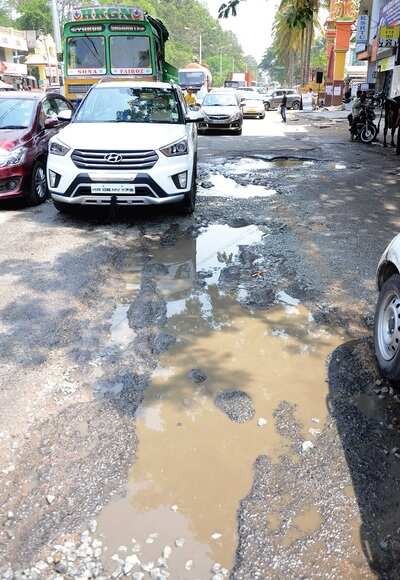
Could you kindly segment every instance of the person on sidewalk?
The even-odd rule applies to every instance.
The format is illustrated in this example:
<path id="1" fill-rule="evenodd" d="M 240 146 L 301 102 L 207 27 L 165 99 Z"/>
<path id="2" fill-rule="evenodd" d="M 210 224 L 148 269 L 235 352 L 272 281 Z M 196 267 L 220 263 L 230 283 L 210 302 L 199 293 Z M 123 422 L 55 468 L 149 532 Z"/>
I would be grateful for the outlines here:
<path id="1" fill-rule="evenodd" d="M 285 90 L 283 93 L 283 95 L 280 108 L 280 113 L 282 118 L 282 122 L 286 123 L 287 121 L 286 117 L 287 105 L 287 95 Z"/>

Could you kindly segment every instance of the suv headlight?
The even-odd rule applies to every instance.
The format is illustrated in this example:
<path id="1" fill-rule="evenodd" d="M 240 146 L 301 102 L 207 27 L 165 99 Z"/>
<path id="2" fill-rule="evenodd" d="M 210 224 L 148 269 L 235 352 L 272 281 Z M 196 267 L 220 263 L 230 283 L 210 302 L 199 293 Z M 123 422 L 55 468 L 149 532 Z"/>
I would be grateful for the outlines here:
<path id="1" fill-rule="evenodd" d="M 172 144 L 162 148 L 160 150 L 165 156 L 169 157 L 176 156 L 187 155 L 189 151 L 187 138 L 186 137 Z"/>
<path id="2" fill-rule="evenodd" d="M 23 162 L 26 153 L 26 149 L 23 145 L 10 151 L 5 149 L 0 149 L 0 167 L 12 166 L 17 165 Z"/>
<path id="3" fill-rule="evenodd" d="M 60 156 L 64 156 L 69 152 L 70 148 L 59 140 L 51 140 L 49 146 L 49 153 Z"/>

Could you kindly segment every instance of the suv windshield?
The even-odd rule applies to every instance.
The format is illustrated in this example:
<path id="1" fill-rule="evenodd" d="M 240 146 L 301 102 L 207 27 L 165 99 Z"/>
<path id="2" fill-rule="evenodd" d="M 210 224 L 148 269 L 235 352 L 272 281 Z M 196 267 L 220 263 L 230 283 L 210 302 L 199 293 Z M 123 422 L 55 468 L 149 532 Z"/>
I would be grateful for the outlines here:
<path id="1" fill-rule="evenodd" d="M 234 95 L 230 94 L 225 94 L 209 94 L 204 98 L 203 102 L 203 106 L 238 106 L 237 100 Z"/>
<path id="2" fill-rule="evenodd" d="M 30 127 L 35 109 L 36 105 L 36 101 L 32 99 L 12 98 L 2 98 L 0 101 L 0 129 L 21 129 Z"/>
<path id="3" fill-rule="evenodd" d="M 152 70 L 150 56 L 150 45 L 149 38 L 145 36 L 112 36 L 110 39 L 111 63 L 111 70 L 112 74 L 151 74 Z"/>
<path id="4" fill-rule="evenodd" d="M 68 72 L 70 75 L 89 74 L 106 74 L 105 61 L 105 47 L 104 38 L 100 36 L 87 36 L 83 37 L 68 38 Z"/>
<path id="5" fill-rule="evenodd" d="M 151 87 L 102 87 L 90 91 L 74 117 L 75 122 L 95 123 L 116 122 L 145 123 L 156 123 L 177 124 L 183 121 L 177 97 L 172 89 Z"/>

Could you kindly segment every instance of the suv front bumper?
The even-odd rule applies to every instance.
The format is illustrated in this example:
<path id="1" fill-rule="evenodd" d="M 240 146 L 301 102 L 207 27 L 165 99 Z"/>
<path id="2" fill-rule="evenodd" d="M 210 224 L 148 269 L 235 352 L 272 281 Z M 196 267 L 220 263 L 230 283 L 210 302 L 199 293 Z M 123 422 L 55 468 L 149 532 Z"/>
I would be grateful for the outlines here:
<path id="1" fill-rule="evenodd" d="M 108 178 L 106 181 L 115 184 L 119 183 L 124 184 L 129 183 L 135 186 L 135 194 L 118 193 L 112 194 L 93 194 L 90 186 L 99 183 L 99 179 L 92 179 L 88 173 L 82 173 L 77 176 L 65 192 L 65 193 L 49 188 L 51 196 L 54 200 L 64 203 L 74 205 L 110 205 L 114 200 L 119 205 L 160 205 L 172 203 L 178 203 L 184 200 L 184 196 L 191 190 L 171 194 L 162 189 L 148 174 L 142 173 L 138 173 L 135 178 L 129 178 L 125 176 L 112 175 L 112 179 Z"/>
<path id="2" fill-rule="evenodd" d="M 136 171 L 115 169 L 103 170 L 78 169 L 71 159 L 70 155 L 64 157 L 49 154 L 47 166 L 48 189 L 53 199 L 61 203 L 76 205 L 107 205 L 114 203 L 121 205 L 160 205 L 181 202 L 190 191 L 193 177 L 193 152 L 188 155 L 168 158 L 161 155 L 153 168 Z M 92 187 L 101 184 L 106 184 L 113 187 L 113 193 L 105 192 L 92 192 Z M 186 187 L 180 187 L 176 176 L 186 172 Z M 118 191 L 118 184 L 134 186 L 135 192 Z M 52 182 L 52 174 L 56 176 L 56 180 Z"/>

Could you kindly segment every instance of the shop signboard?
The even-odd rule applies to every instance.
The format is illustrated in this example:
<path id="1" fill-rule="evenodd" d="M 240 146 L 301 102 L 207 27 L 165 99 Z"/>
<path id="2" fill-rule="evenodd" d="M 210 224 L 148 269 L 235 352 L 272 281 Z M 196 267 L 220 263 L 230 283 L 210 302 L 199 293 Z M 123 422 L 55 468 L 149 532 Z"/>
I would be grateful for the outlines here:
<path id="1" fill-rule="evenodd" d="M 388 57 L 381 60 L 378 63 L 379 72 L 385 72 L 393 69 L 395 64 L 395 55 Z"/>
<path id="2" fill-rule="evenodd" d="M 395 26 L 381 26 L 379 32 L 379 49 L 386 48 L 395 48 L 398 46 L 399 42 L 400 29 L 400 25 Z"/>
<path id="3" fill-rule="evenodd" d="M 392 27 L 400 24 L 400 4 L 399 0 L 391 0 L 382 8 L 380 18 L 380 24 L 384 26 Z"/>
<path id="4" fill-rule="evenodd" d="M 357 21 L 356 44 L 356 53 L 363 52 L 366 48 L 368 40 L 368 29 L 369 19 L 368 15 L 360 15 Z"/>
<path id="5" fill-rule="evenodd" d="M 14 76 L 23 76 L 27 75 L 27 64 L 16 63 L 4 61 L 0 61 L 0 74 Z"/>
<path id="6" fill-rule="evenodd" d="M 0 27 L 0 47 L 5 48 L 27 52 L 28 48 L 26 38 L 24 32 L 16 30 L 10 28 Z"/>

